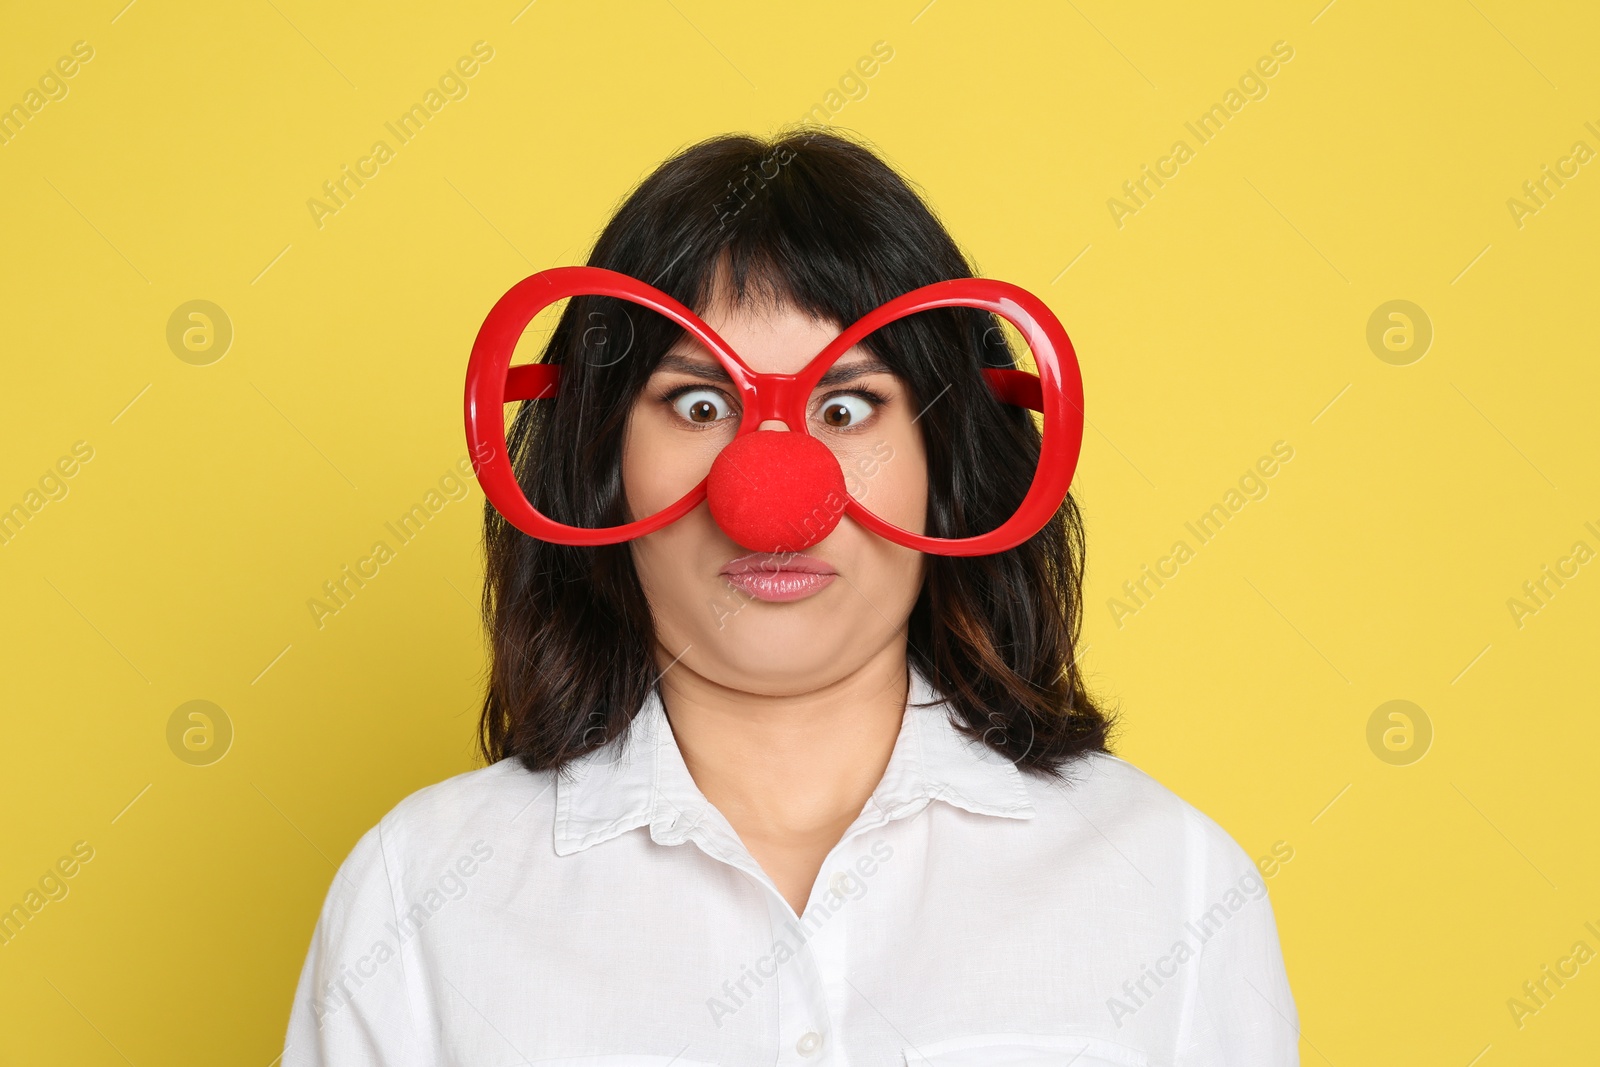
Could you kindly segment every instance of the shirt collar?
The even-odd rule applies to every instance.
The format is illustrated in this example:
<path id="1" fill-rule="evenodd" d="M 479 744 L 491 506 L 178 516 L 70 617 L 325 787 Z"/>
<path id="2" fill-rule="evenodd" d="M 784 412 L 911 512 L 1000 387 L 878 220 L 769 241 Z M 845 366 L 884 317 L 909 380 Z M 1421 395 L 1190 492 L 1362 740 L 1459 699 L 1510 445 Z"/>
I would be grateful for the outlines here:
<path id="1" fill-rule="evenodd" d="M 623 739 L 579 756 L 556 779 L 554 846 L 560 856 L 579 851 L 646 824 L 654 841 L 678 845 L 715 812 L 691 777 L 674 738 L 657 688 L 653 686 Z M 908 704 L 888 765 L 865 810 L 877 810 L 880 822 L 910 814 L 936 799 L 979 815 L 1028 819 L 1036 814 L 1022 775 L 1011 761 L 982 743 L 968 739 L 951 725 L 949 705 L 913 664 L 910 669 Z"/>

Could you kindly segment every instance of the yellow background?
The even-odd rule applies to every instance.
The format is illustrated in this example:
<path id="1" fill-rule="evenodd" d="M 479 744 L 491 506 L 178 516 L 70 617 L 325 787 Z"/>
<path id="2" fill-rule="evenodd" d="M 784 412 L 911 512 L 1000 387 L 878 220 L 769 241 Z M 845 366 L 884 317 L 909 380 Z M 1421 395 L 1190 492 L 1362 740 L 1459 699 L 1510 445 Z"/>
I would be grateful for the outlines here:
<path id="1" fill-rule="evenodd" d="M 470 341 L 493 300 L 523 275 L 581 258 L 620 197 L 673 150 L 718 131 L 768 132 L 805 116 L 880 39 L 895 53 L 831 119 L 866 135 L 919 185 L 985 274 L 1031 287 L 1050 302 L 1079 346 L 1091 423 L 1076 487 L 1090 536 L 1086 659 L 1094 684 L 1125 713 L 1120 751 L 1220 822 L 1255 856 L 1285 841 L 1294 855 L 1270 880 L 1309 1065 L 1591 1063 L 1600 1008 L 1600 962 L 1590 962 L 1519 1028 L 1506 1002 L 1600 927 L 1594 669 L 1600 563 L 1589 562 L 1519 628 L 1506 603 L 1581 540 L 1600 551 L 1593 326 L 1600 163 L 1591 162 L 1519 228 L 1506 203 L 1600 124 L 1596 13 L 1578 2 L 1116 4 L 840 3 L 763 8 L 706 0 L 367 5 L 258 0 L 228 5 L 106 2 L 18 7 L 0 38 L 0 105 L 19 100 L 80 39 L 95 54 L 0 152 L 4 204 L 0 506 L 10 507 L 78 440 L 95 454 L 0 552 L 2 907 L 18 901 L 79 840 L 95 855 L 0 955 L 0 1062 L 268 1065 L 280 1051 L 294 983 L 334 868 L 362 832 L 408 792 L 468 768 L 485 652 L 476 618 L 481 494 L 451 502 L 320 630 L 305 605 L 464 456 L 460 390 Z M 305 204 L 481 39 L 495 57 L 320 230 Z M 1116 623 L 1107 605 L 1280 439 L 1295 457 L 1137 613 Z M 165 340 L 173 309 L 199 298 L 223 307 L 235 330 L 230 351 L 206 367 L 180 361 Z M 1407 367 L 1380 361 L 1365 339 L 1373 310 L 1395 298 L 1420 305 L 1435 330 L 1431 349 Z M 236 734 L 220 763 L 189 766 L 167 746 L 173 709 L 198 698 L 222 707 Z M 1424 759 L 1396 767 L 1367 746 L 1368 717 L 1395 698 L 1423 708 L 1435 736 Z M 1281 39 L 1295 54 L 1208 145 L 1184 130 Z M 1119 229 L 1106 203 L 1182 137 L 1195 157 Z"/>

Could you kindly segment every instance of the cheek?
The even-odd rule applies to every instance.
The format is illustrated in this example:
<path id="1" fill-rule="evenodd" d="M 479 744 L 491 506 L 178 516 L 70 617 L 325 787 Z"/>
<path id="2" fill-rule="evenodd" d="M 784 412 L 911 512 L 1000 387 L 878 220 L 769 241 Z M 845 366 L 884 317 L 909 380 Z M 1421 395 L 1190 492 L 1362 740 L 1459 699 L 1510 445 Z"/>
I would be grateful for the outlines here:
<path id="1" fill-rule="evenodd" d="M 625 436 L 622 459 L 622 472 L 623 490 L 629 516 L 634 517 L 650 512 L 651 486 L 657 481 L 652 478 L 648 459 L 650 452 L 640 434 L 631 428 Z"/>
<path id="2" fill-rule="evenodd" d="M 717 568 L 737 551 L 717 530 L 704 503 L 662 529 L 628 543 L 634 568 L 650 612 L 656 641 L 675 655 L 687 651 L 688 645 L 711 645 L 718 619 L 741 607 L 741 601 L 716 576 Z"/>
<path id="3" fill-rule="evenodd" d="M 629 545 L 636 573 L 654 614 L 658 616 L 682 600 L 679 584 L 688 576 L 689 569 L 685 564 L 692 555 L 692 546 L 683 543 L 687 518 L 653 534 L 632 540 Z"/>
<path id="4" fill-rule="evenodd" d="M 656 513 L 673 503 L 693 484 L 688 474 L 677 469 L 676 452 L 669 447 L 660 427 L 651 420 L 636 412 L 625 435 L 622 462 L 623 488 L 631 519 L 638 520 Z"/>
<path id="5" fill-rule="evenodd" d="M 652 513 L 665 504 L 657 499 L 662 491 L 662 479 L 658 464 L 659 449 L 652 447 L 654 435 L 646 422 L 635 412 L 625 433 L 622 457 L 622 475 L 624 495 L 630 517 L 635 519 Z"/>
<path id="6" fill-rule="evenodd" d="M 851 524 L 851 540 L 860 542 L 852 553 L 854 593 L 865 599 L 865 609 L 856 622 L 873 629 L 886 618 L 902 620 L 910 612 L 923 583 L 925 558 L 921 552 L 896 544 Z M 894 449 L 888 459 L 878 464 L 875 472 L 846 479 L 860 503 L 878 517 L 902 529 L 918 534 L 925 533 L 928 493 L 926 460 L 920 435 L 910 426 L 907 432 L 887 432 L 883 441 Z"/>
<path id="7" fill-rule="evenodd" d="M 672 505 L 706 477 L 717 452 L 731 435 L 731 431 L 704 431 L 690 435 L 667 424 L 663 417 L 643 406 L 642 402 L 633 410 L 624 438 L 622 461 L 623 489 L 631 517 L 636 520 L 648 517 Z"/>
<path id="8" fill-rule="evenodd" d="M 717 539 L 704 501 L 686 515 L 659 530 L 629 542 L 635 569 L 663 635 L 682 630 L 684 605 L 698 605 L 700 562 L 707 544 Z M 689 442 L 636 406 L 625 433 L 621 466 L 624 496 L 633 520 L 650 516 L 675 503 L 704 476 L 707 461 L 699 454 L 703 447 L 698 440 Z"/>
<path id="9" fill-rule="evenodd" d="M 840 460 L 846 474 L 846 486 L 852 497 L 880 518 L 915 533 L 924 533 L 928 495 L 926 458 L 920 434 L 910 425 L 889 426 Z"/>
<path id="10" fill-rule="evenodd" d="M 898 525 L 917 533 L 925 533 L 928 492 L 928 478 L 926 458 L 920 436 L 914 433 L 909 438 L 905 450 L 896 455 L 902 461 L 896 469 L 891 485 Z"/>

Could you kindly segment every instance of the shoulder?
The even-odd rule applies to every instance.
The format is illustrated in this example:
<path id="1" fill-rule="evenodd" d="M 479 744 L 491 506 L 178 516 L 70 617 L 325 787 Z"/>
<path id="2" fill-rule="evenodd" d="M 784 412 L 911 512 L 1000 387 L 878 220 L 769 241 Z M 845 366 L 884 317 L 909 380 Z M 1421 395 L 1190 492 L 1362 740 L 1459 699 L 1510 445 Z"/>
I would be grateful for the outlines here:
<path id="1" fill-rule="evenodd" d="M 544 818 L 544 848 L 549 848 L 547 803 L 554 775 L 531 773 L 514 760 L 506 760 L 420 788 L 397 803 L 357 840 L 336 873 L 322 906 L 296 992 L 283 1063 L 424 1063 L 423 1043 L 413 1021 L 423 1018 L 420 995 L 406 966 L 388 966 L 389 961 L 418 951 L 412 942 L 425 925 L 431 929 L 473 912 L 459 901 L 495 876 L 482 871 L 514 867 L 505 847 L 515 836 L 537 848 Z"/>
<path id="2" fill-rule="evenodd" d="M 1063 780 L 1050 780 L 1030 773 L 1026 778 L 1041 832 L 1091 840 L 1096 838 L 1159 886 L 1162 877 L 1176 876 L 1182 884 L 1229 882 L 1256 872 L 1255 861 L 1221 825 L 1132 762 L 1109 753 L 1090 753 L 1066 765 Z"/>
<path id="3" fill-rule="evenodd" d="M 553 797 L 554 772 L 531 772 L 514 758 L 506 758 L 487 766 L 464 772 L 416 790 L 397 803 L 381 820 L 384 825 L 426 836 L 452 832 L 462 823 L 494 824 L 503 819 L 528 817 L 541 801 Z"/>
<path id="4" fill-rule="evenodd" d="M 525 847 L 542 839 L 547 842 L 554 805 L 556 774 L 552 772 L 531 772 L 513 757 L 419 788 L 395 804 L 356 844 L 346 862 L 352 874 L 381 868 L 397 888 L 417 874 L 433 874 L 477 866 L 514 838 Z"/>
<path id="5" fill-rule="evenodd" d="M 1162 980 L 1184 972 L 1187 997 L 1165 1001 L 1179 1019 L 1174 1061 L 1187 1064 L 1298 1063 L 1293 1043 L 1299 1020 L 1287 981 L 1266 879 L 1249 853 L 1216 821 L 1128 760 L 1098 752 L 1067 765 L 1068 783 L 1047 782 L 1028 777 L 1044 844 L 1071 843 L 1058 854 L 1059 865 L 1078 869 L 1080 882 L 1092 882 L 1103 905 L 1096 913 L 1102 927 L 1136 948 L 1126 961 L 1134 977 L 1106 1002 L 1119 1029 L 1135 1014 L 1154 1023 L 1171 1016 L 1141 1014 L 1145 1005 L 1158 997 Z"/>

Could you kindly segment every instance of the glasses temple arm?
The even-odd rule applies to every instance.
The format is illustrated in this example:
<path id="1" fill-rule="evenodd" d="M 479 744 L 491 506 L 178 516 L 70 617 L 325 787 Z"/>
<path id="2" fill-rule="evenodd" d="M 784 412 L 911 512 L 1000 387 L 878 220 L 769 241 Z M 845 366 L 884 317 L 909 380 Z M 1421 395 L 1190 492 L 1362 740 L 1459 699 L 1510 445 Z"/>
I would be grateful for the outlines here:
<path id="1" fill-rule="evenodd" d="M 506 403 L 525 400 L 550 398 L 555 396 L 559 386 L 561 366 L 557 364 L 534 363 L 511 367 L 508 372 L 504 397 Z"/>
<path id="2" fill-rule="evenodd" d="M 1005 403 L 1028 408 L 1035 411 L 1043 411 L 1042 383 L 1039 377 L 1026 371 L 1001 368 L 984 368 L 983 373 L 989 382 L 998 399 Z"/>

